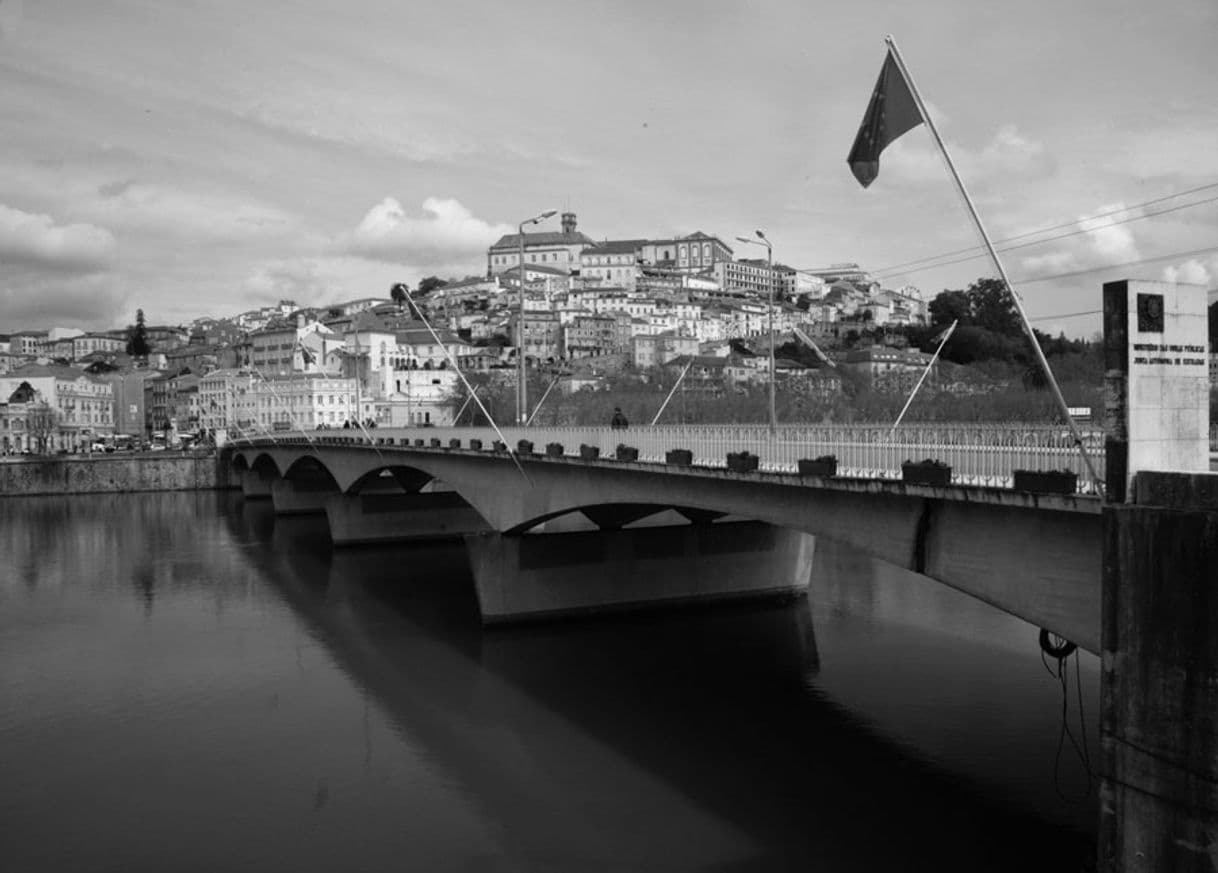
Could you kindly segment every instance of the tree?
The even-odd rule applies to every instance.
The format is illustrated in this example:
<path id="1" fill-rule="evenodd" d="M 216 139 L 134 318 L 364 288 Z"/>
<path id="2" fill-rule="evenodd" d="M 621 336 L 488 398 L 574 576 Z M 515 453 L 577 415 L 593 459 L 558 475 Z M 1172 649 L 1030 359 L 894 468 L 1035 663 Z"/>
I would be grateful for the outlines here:
<path id="1" fill-rule="evenodd" d="M 147 337 L 147 330 L 145 324 L 145 317 L 142 309 L 137 309 L 136 324 L 128 327 L 128 335 L 126 349 L 127 354 L 137 358 L 147 358 L 151 350 Z"/>
<path id="2" fill-rule="evenodd" d="M 972 319 L 972 310 L 968 294 L 964 291 L 958 290 L 945 290 L 936 296 L 928 305 L 928 310 L 931 316 L 932 325 L 948 326 L 954 321 L 959 321 L 963 324 L 969 324 Z"/>
<path id="3" fill-rule="evenodd" d="M 391 289 L 391 298 L 398 307 L 400 312 L 407 300 L 408 286 L 403 283 L 395 283 Z"/>
<path id="4" fill-rule="evenodd" d="M 970 304 L 973 323 L 991 332 L 1007 336 L 1019 336 L 1023 333 L 1021 320 L 1010 292 L 1005 283 L 998 279 L 982 278 L 970 285 L 967 293 Z"/>
<path id="5" fill-rule="evenodd" d="M 48 452 L 50 442 L 57 428 L 58 422 L 58 413 L 45 400 L 28 405 L 26 413 L 26 428 L 29 438 L 34 444 L 38 453 L 44 454 Z"/>
<path id="6" fill-rule="evenodd" d="M 445 287 L 449 284 L 448 281 L 439 278 L 433 275 L 423 278 L 419 283 L 417 292 L 421 295 L 426 295 L 437 289 Z"/>

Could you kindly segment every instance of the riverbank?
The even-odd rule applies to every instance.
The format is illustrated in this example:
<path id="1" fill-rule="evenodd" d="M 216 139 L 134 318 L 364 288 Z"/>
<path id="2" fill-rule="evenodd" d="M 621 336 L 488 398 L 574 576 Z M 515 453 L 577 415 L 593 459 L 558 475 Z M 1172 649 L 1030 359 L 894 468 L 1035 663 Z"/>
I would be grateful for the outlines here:
<path id="1" fill-rule="evenodd" d="M 161 491 L 211 490 L 228 487 L 227 480 L 220 478 L 216 456 L 212 454 L 184 453 L 124 454 L 11 458 L 0 461 L 0 496 L 18 496 Z"/>

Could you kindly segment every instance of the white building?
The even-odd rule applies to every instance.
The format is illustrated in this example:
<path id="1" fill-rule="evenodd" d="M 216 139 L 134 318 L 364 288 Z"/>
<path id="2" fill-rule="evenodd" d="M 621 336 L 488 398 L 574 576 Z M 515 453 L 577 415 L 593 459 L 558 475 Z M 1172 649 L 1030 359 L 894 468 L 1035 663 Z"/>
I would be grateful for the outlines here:
<path id="1" fill-rule="evenodd" d="M 342 337 L 318 321 L 306 324 L 264 328 L 249 335 L 251 368 L 264 378 L 276 378 L 298 373 L 321 373 L 330 351 L 343 345 Z"/>
<path id="2" fill-rule="evenodd" d="M 376 422 L 380 427 L 447 426 L 452 425 L 455 409 L 453 403 L 459 392 L 459 377 L 455 370 L 447 369 L 396 369 L 387 366 L 381 370 L 381 396 L 376 403 Z"/>
<path id="3" fill-rule="evenodd" d="M 619 240 L 603 242 L 580 252 L 579 267 L 581 280 L 619 287 L 630 291 L 634 291 L 639 271 L 639 259 L 641 247 L 645 244 L 646 240 Z"/>
<path id="4" fill-rule="evenodd" d="M 74 451 L 85 449 L 98 438 L 114 434 L 113 393 L 111 383 L 70 367 L 52 366 L 28 366 L 0 378 L 0 403 L 7 403 L 24 383 L 33 391 L 33 395 L 21 402 L 10 403 L 6 422 L 8 433 L 4 434 L 9 451 L 40 448 L 31 443 L 28 425 L 35 408 L 49 409 L 50 415 L 49 427 L 40 427 L 47 439 L 46 449 L 53 451 L 63 450 Z"/>
<path id="5" fill-rule="evenodd" d="M 256 380 L 250 387 L 248 395 L 250 402 L 247 408 L 252 415 L 252 422 L 245 428 L 260 431 L 295 429 L 340 428 L 347 422 L 355 422 L 368 417 L 359 415 L 361 408 L 366 412 L 372 408 L 372 398 L 367 398 L 366 403 L 360 403 L 356 380 L 317 374 L 302 374 L 281 379 Z"/>
<path id="6" fill-rule="evenodd" d="M 559 268 L 567 272 L 579 265 L 581 250 L 595 245 L 594 241 L 576 230 L 576 214 L 567 211 L 561 217 L 561 232 L 544 231 L 524 233 L 524 253 L 525 263 Z M 520 260 L 520 235 L 514 233 L 503 236 L 490 247 L 487 253 L 487 276 L 497 276 L 518 265 Z"/>

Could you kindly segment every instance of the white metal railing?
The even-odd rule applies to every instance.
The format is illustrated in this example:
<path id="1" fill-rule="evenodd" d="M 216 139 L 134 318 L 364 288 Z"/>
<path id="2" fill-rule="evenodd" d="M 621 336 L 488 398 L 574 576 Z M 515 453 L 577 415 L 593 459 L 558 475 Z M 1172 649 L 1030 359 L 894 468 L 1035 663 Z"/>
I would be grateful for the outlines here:
<path id="1" fill-rule="evenodd" d="M 561 443 L 564 455 L 578 457 L 581 445 L 596 446 L 602 458 L 613 458 L 619 443 L 637 448 L 639 462 L 663 462 L 670 449 L 690 449 L 694 465 L 724 468 L 728 452 L 746 451 L 757 456 L 762 472 L 795 473 L 800 460 L 835 455 L 840 477 L 900 479 L 902 462 L 933 459 L 950 465 L 954 484 L 1011 487 L 1014 470 L 1066 470 L 1076 473 L 1081 493 L 1097 493 L 1097 483 L 1092 480 L 1067 428 L 1061 426 L 1021 425 L 940 424 L 903 426 L 891 440 L 884 425 L 784 425 L 771 432 L 767 425 L 659 425 L 616 430 L 606 427 L 503 427 L 500 432 L 514 450 L 521 439 L 531 440 L 535 452 L 544 453 L 548 443 Z M 320 447 L 336 443 L 372 444 L 381 447 L 414 446 L 418 440 L 427 448 L 436 439 L 444 449 L 455 439 L 467 450 L 471 439 L 481 440 L 483 449 L 488 451 L 499 437 L 491 427 L 430 427 L 397 429 L 298 431 L 250 435 L 258 443 L 310 443 Z M 1103 433 L 1096 428 L 1083 432 L 1084 443 L 1101 478 L 1104 474 Z"/>

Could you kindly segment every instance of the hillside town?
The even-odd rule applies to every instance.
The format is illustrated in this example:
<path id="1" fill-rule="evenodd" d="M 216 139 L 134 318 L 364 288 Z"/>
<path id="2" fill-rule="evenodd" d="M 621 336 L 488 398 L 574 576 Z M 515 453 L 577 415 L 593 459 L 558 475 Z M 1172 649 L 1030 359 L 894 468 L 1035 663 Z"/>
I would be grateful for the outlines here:
<path id="1" fill-rule="evenodd" d="M 96 333 L 68 327 L 32 329 L 0 325 L 0 449 L 4 454 L 217 445 L 235 435 L 301 428 L 440 426 L 452 424 L 464 393 L 457 371 L 514 384 L 521 352 L 528 368 L 554 374 L 560 392 L 596 390 L 608 374 L 685 371 L 698 385 L 724 391 L 764 383 L 769 377 L 771 323 L 776 348 L 796 344 L 808 354 L 774 357 L 775 381 L 826 397 L 842 390 L 842 374 L 853 373 L 876 391 L 908 391 L 930 362 L 930 355 L 908 347 L 900 328 L 927 323 L 927 303 L 916 287 L 887 289 L 854 262 L 803 271 L 764 259 L 741 257 L 725 239 L 699 231 L 665 239 L 594 239 L 578 230 L 574 212 L 561 215 L 561 230 L 505 235 L 487 248 L 485 275 L 458 280 L 424 279 L 413 291 L 399 284 L 389 293 L 304 308 L 287 299 L 228 317 L 202 317 L 182 326 L 138 324 Z"/>

